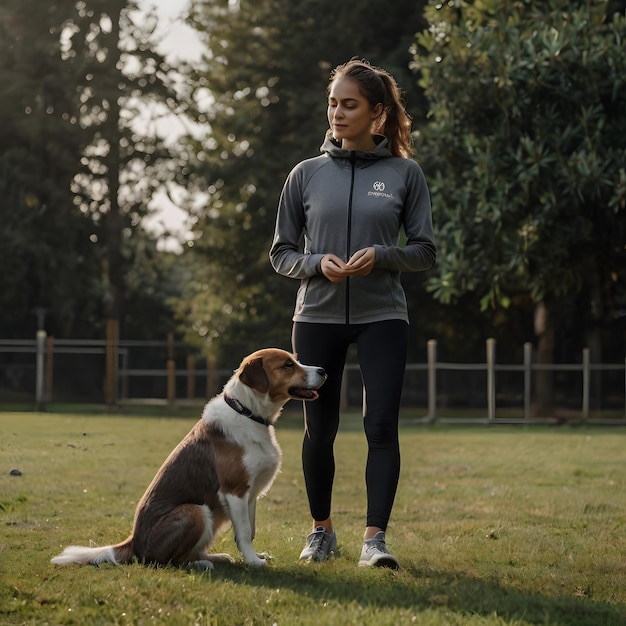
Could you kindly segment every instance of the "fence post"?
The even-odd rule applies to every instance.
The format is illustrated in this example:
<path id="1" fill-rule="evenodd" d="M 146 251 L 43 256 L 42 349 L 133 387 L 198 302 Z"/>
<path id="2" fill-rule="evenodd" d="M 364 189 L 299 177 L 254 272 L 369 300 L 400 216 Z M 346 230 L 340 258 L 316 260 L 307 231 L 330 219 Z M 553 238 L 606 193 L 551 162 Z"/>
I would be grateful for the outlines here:
<path id="1" fill-rule="evenodd" d="M 46 331 L 41 329 L 36 331 L 36 410 L 38 411 L 42 409 L 44 405 L 45 375 L 45 363 L 46 341 Z"/>
<path id="2" fill-rule="evenodd" d="M 54 351 L 54 337 L 52 336 L 47 337 L 46 354 L 46 388 L 45 395 L 46 401 L 50 401 L 53 396 L 53 377 L 54 357 L 53 359 Z"/>
<path id="3" fill-rule="evenodd" d="M 187 359 L 187 399 L 192 400 L 195 396 L 195 356 L 192 354 L 188 354 Z"/>
<path id="4" fill-rule="evenodd" d="M 529 341 L 523 344 L 524 375 L 524 390 L 523 395 L 524 399 L 523 418 L 526 422 L 530 419 L 532 372 L 532 345 Z"/>
<path id="5" fill-rule="evenodd" d="M 436 365 L 437 359 L 437 341 L 433 339 L 427 341 L 428 376 L 428 420 L 433 423 L 436 419 L 437 387 L 436 377 L 437 375 L 437 369 Z"/>
<path id="6" fill-rule="evenodd" d="M 174 407 L 176 396 L 176 379 L 175 360 L 171 358 L 167 360 L 167 403 L 170 408 Z"/>
<path id="7" fill-rule="evenodd" d="M 166 387 L 167 402 L 169 409 L 174 407 L 176 395 L 176 366 L 174 356 L 174 336 L 172 332 L 168 332 L 167 337 L 168 355 L 166 365 L 167 378 Z"/>
<path id="8" fill-rule="evenodd" d="M 495 419 L 496 408 L 495 395 L 495 349 L 496 341 L 493 337 L 486 340 L 487 362 L 487 390 L 488 412 L 488 418 L 490 421 Z"/>
<path id="9" fill-rule="evenodd" d="M 589 403 L 590 381 L 590 352 L 589 348 L 583 348 L 583 380 L 582 415 L 585 421 L 589 418 Z"/>
<path id="10" fill-rule="evenodd" d="M 105 401 L 107 405 L 115 405 L 117 400 L 118 356 L 119 324 L 117 319 L 107 319 L 106 326 L 106 353 L 105 357 L 106 363 L 106 368 Z"/>
<path id="11" fill-rule="evenodd" d="M 211 398 L 217 394 L 217 382 L 216 361 L 216 357 L 213 355 L 209 355 L 207 358 L 207 372 L 206 391 L 206 395 L 207 399 Z"/>

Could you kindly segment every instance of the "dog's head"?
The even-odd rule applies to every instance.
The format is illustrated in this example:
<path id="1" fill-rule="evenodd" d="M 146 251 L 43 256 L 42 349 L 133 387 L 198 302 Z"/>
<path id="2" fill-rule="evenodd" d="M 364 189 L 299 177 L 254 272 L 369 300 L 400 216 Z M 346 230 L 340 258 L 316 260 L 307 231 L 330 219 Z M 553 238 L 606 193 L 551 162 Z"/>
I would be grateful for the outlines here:
<path id="1" fill-rule="evenodd" d="M 315 400 L 318 396 L 317 390 L 325 381 L 327 376 L 323 368 L 315 366 L 310 366 L 299 363 L 295 355 L 281 349 L 270 348 L 257 351 L 245 358 L 236 372 L 240 381 L 252 389 L 258 394 L 268 396 L 273 403 L 284 403 L 290 399 L 305 400 Z"/>

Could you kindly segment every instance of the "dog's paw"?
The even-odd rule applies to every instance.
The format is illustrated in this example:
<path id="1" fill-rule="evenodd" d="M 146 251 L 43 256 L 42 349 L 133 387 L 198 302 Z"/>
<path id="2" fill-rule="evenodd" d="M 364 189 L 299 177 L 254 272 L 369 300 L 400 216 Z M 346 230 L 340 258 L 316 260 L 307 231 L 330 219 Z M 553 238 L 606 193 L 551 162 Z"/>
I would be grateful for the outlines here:
<path id="1" fill-rule="evenodd" d="M 266 561 L 272 560 L 273 557 L 268 553 L 266 552 L 262 552 L 264 553 L 257 553 L 257 557 Z"/>
<path id="2" fill-rule="evenodd" d="M 211 570 L 214 568 L 212 561 L 208 560 L 197 560 L 187 564 L 186 568 L 191 571 L 199 572 L 203 572 Z"/>
<path id="3" fill-rule="evenodd" d="M 227 553 L 213 553 L 207 556 L 212 562 L 223 563 L 227 563 L 231 564 L 235 563 L 235 559 L 231 555 Z"/>
<path id="4" fill-rule="evenodd" d="M 244 559 L 244 564 L 249 565 L 256 567 L 263 567 L 267 565 L 267 560 L 260 555 L 256 555 L 254 558 Z"/>

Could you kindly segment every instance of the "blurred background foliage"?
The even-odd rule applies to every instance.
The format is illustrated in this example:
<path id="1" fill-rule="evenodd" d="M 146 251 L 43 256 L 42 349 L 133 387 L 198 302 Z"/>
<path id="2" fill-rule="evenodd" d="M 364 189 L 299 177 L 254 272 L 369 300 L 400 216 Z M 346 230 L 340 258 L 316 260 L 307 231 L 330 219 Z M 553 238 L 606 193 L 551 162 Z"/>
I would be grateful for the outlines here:
<path id="1" fill-rule="evenodd" d="M 623 359 L 626 334 L 626 79 L 624 2 L 453 0 L 447 3 L 414 1 L 338 3 L 327 0 L 190 0 L 184 16 L 204 46 L 201 59 L 172 61 L 159 52 L 158 14 L 125 0 L 4 0 L 0 12 L 0 338 L 33 337 L 42 310 L 47 333 L 64 338 L 103 338 L 106 319 L 118 319 L 121 338 L 163 339 L 169 332 L 229 364 L 260 346 L 289 347 L 295 282 L 276 275 L 267 261 L 277 202 L 286 175 L 297 161 L 317 154 L 327 127 L 325 92 L 330 69 L 356 55 L 392 72 L 403 89 L 414 122 L 416 159 L 423 165 L 431 190 L 439 256 L 436 267 L 428 273 L 403 277 L 412 316 L 412 360 L 423 359 L 428 338 L 438 339 L 442 358 L 467 360 L 484 351 L 485 337 L 496 337 L 501 355 L 518 358 L 523 342 L 533 341 L 542 360 L 578 358 L 582 346 L 592 346 L 595 360 Z M 175 250 L 164 246 L 168 233 L 158 235 L 144 227 L 161 193 L 186 213 L 187 233 Z M 173 115 L 183 129 L 172 140 L 161 123 Z"/>

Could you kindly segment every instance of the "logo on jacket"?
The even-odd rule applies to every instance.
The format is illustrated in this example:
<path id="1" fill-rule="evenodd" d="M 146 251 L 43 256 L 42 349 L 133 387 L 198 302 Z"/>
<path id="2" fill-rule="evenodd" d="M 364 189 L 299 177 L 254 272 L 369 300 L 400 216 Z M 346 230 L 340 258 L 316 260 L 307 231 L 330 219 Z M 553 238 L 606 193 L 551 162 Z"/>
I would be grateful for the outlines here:
<path id="1" fill-rule="evenodd" d="M 369 190 L 368 194 L 370 196 L 389 198 L 393 198 L 393 194 L 385 192 L 386 187 L 384 182 L 380 181 L 377 181 L 372 184 L 373 191 Z"/>

